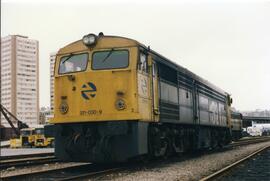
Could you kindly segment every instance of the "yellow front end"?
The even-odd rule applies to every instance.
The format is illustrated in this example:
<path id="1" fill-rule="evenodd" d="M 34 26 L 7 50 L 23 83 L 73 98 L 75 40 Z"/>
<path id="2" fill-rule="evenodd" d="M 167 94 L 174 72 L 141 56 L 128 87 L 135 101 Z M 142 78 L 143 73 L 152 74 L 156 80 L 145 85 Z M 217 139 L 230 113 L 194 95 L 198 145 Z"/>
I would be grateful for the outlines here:
<path id="1" fill-rule="evenodd" d="M 137 69 L 138 48 L 135 42 L 127 39 L 117 38 L 100 38 L 97 44 L 94 48 L 89 48 L 84 45 L 82 41 L 75 42 L 60 50 L 56 59 L 55 70 L 55 103 L 54 118 L 50 123 L 74 123 L 79 122 L 102 121 L 136 120 L 142 119 L 141 118 L 138 112 L 137 76 L 136 67 Z M 112 61 L 110 60 L 106 60 L 107 56 L 111 56 L 110 50 L 114 53 L 123 52 L 128 55 L 128 63 L 126 67 L 118 68 L 113 68 L 95 69 L 93 66 L 93 57 L 100 52 L 108 52 L 104 58 L 103 56 L 104 61 Z M 87 54 L 87 65 L 85 70 L 65 73 L 59 73 L 63 59 L 68 59 L 70 54 L 75 55 Z M 147 107 L 151 106 L 150 101 L 146 102 Z"/>
<path id="2" fill-rule="evenodd" d="M 48 146 L 48 142 L 47 142 L 45 137 L 43 136 L 45 135 L 37 134 L 35 136 L 35 145 L 34 143 L 35 147 L 47 147 Z"/>
<path id="3" fill-rule="evenodd" d="M 29 136 L 29 144 L 30 142 L 33 146 L 35 141 L 35 136 L 34 135 L 30 135 L 32 136 Z"/>
<path id="4" fill-rule="evenodd" d="M 27 147 L 30 146 L 30 147 L 34 146 L 35 142 L 35 132 L 34 128 L 23 128 L 25 129 L 21 129 L 20 132 L 20 141 L 22 145 L 22 147 L 26 147 L 25 146 Z"/>

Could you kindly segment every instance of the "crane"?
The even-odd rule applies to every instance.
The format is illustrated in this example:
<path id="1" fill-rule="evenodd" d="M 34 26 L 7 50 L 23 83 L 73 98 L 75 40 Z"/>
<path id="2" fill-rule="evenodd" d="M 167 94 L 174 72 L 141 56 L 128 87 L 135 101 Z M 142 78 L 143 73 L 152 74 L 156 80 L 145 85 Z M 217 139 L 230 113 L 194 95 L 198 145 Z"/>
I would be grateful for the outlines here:
<path id="1" fill-rule="evenodd" d="M 10 125 L 12 129 L 12 131 L 13 129 L 17 137 L 21 136 L 20 135 L 20 130 L 24 128 L 29 128 L 29 126 L 25 123 L 24 123 L 21 121 L 14 115 L 9 111 L 1 104 L 0 105 L 0 111 L 3 115 Z M 11 117 L 17 121 L 17 128 L 15 127 L 10 118 Z"/>

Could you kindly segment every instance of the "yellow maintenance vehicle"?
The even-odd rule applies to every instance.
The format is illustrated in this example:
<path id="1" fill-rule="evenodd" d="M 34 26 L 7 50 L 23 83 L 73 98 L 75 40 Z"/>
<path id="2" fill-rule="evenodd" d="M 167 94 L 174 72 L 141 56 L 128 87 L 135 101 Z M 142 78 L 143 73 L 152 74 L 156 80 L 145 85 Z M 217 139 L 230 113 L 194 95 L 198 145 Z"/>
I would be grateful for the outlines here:
<path id="1" fill-rule="evenodd" d="M 54 147 L 54 137 L 45 137 L 44 132 L 44 127 L 42 126 L 40 127 L 35 128 L 34 141 L 35 139 L 34 146 L 37 147 Z"/>
<path id="2" fill-rule="evenodd" d="M 44 127 L 33 128 L 29 128 L 29 126 L 21 121 L 14 115 L 10 112 L 1 104 L 0 105 L 0 111 L 8 122 L 13 130 L 16 136 L 15 138 L 10 139 L 10 147 L 12 148 L 31 147 L 46 147 L 48 146 L 53 147 L 54 145 L 54 138 L 52 137 L 45 137 L 44 134 Z M 12 122 L 10 117 L 12 117 L 17 123 L 17 129 Z"/>
<path id="3" fill-rule="evenodd" d="M 20 130 L 20 134 L 19 138 L 16 138 L 10 139 L 10 147 L 12 148 L 31 147 L 54 147 L 54 138 L 52 137 L 45 137 L 44 134 L 44 129 L 43 127 L 39 127 L 37 128 L 25 128 Z"/>
<path id="4" fill-rule="evenodd" d="M 20 134 L 19 138 L 16 138 L 10 139 L 10 147 L 12 148 L 29 147 L 33 147 L 35 143 L 35 129 L 33 128 L 24 128 L 20 130 Z"/>

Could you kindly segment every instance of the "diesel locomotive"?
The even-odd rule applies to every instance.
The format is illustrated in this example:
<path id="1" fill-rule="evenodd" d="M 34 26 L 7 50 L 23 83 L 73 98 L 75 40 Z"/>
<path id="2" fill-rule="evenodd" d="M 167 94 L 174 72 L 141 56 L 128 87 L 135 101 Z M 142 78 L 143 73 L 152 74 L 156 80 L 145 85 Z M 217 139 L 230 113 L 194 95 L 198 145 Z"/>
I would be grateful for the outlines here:
<path id="1" fill-rule="evenodd" d="M 229 94 L 195 74 L 170 60 L 135 40 L 123 37 L 113 36 L 106 36 L 102 32 L 98 35 L 92 34 L 85 35 L 82 39 L 72 43 L 60 49 L 56 56 L 54 76 L 55 80 L 54 102 L 55 102 L 54 118 L 50 121 L 51 125 L 45 126 L 45 135 L 55 137 L 55 156 L 61 159 L 72 161 L 87 161 L 95 163 L 112 162 L 119 162 L 145 155 L 152 157 L 165 157 L 175 153 L 180 153 L 192 150 L 213 148 L 227 144 L 232 140 L 230 107 L 232 100 Z"/>

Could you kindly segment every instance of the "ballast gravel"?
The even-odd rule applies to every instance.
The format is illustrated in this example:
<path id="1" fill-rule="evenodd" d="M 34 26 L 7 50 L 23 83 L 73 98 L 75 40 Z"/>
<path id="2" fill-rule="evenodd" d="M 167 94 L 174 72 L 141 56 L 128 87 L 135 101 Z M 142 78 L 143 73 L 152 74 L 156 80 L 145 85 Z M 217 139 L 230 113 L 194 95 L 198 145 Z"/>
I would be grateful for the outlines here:
<path id="1" fill-rule="evenodd" d="M 58 169 L 65 168 L 73 166 L 81 165 L 84 163 L 80 163 L 72 162 L 65 163 L 59 162 L 61 163 L 56 162 L 58 163 L 41 164 L 43 165 L 33 166 L 25 167 L 21 168 L 11 167 L 0 171 L 0 179 L 6 177 L 15 175 L 19 175 L 23 174 L 39 172 L 49 170 L 53 170 Z"/>
<path id="2" fill-rule="evenodd" d="M 177 158 L 171 161 L 159 163 L 153 166 L 147 166 L 134 170 L 124 171 L 90 179 L 93 180 L 110 180 L 121 181 L 125 180 L 130 181 L 136 180 L 137 181 L 141 180 L 154 181 L 168 181 L 166 180 L 175 181 L 195 181 L 199 180 L 204 177 L 211 174 L 220 169 L 225 167 L 234 162 L 243 158 L 256 150 L 270 145 L 270 141 L 266 142 L 260 143 L 250 145 L 240 146 L 227 150 L 220 152 L 216 152 L 208 154 L 205 153 L 201 155 L 192 157 L 179 159 Z M 185 157 L 185 155 L 181 156 Z"/>

